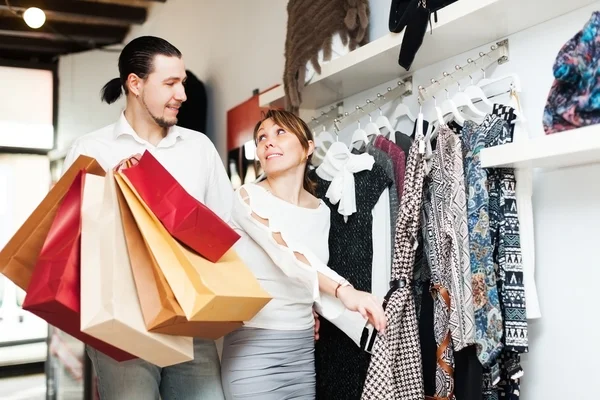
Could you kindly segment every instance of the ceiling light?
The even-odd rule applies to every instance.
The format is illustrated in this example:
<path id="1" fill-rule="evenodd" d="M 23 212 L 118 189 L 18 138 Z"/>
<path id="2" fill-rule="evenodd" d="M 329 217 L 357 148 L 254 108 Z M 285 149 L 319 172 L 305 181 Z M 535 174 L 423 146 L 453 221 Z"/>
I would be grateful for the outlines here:
<path id="1" fill-rule="evenodd" d="M 45 22 L 46 18 L 44 11 L 36 7 L 29 7 L 23 14 L 23 18 L 27 25 L 33 29 L 37 29 L 41 27 Z"/>

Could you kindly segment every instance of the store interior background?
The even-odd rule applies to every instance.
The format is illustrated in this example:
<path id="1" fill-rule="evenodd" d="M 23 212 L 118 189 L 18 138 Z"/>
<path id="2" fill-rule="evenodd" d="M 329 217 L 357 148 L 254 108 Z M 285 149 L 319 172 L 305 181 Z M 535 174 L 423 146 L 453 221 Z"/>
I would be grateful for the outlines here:
<path id="1" fill-rule="evenodd" d="M 600 327 L 594 306 L 597 296 L 596 284 L 600 279 L 600 262 L 596 254 L 600 232 L 600 180 L 600 165 L 567 169 L 536 171 L 534 183 L 534 203 L 536 246 L 536 279 L 543 318 L 529 322 L 530 353 L 524 356 L 524 370 L 521 394 L 523 399 L 583 399 L 592 394 L 600 351 L 596 347 Z M 147 34 L 163 37 L 182 50 L 186 65 L 206 86 L 208 98 L 207 134 L 214 142 L 222 157 L 226 156 L 226 111 L 251 97 L 253 89 L 264 90 L 280 82 L 283 71 L 287 12 L 285 0 L 170 0 L 153 5 L 146 23 L 132 29 L 128 39 Z M 593 11 L 600 10 L 600 1 L 575 11 L 508 37 L 510 45 L 509 63 L 489 69 L 487 75 L 513 73 L 519 74 L 523 88 L 521 100 L 531 138 L 542 134 L 542 112 L 552 80 L 552 65 L 561 46 L 584 26 Z M 117 76 L 117 53 L 91 51 L 61 57 L 58 66 L 58 110 L 56 144 L 58 149 L 64 149 L 79 136 L 114 122 L 124 106 L 123 99 L 110 106 L 100 102 L 100 89 L 109 80 Z M 0 245 L 9 238 L 46 193 L 50 179 L 48 161 L 44 156 L 0 155 Z M 487 45 L 413 72 L 413 85 L 428 85 L 431 78 L 435 78 L 489 49 Z M 388 17 L 391 0 L 371 0 L 370 36 L 374 40 L 388 33 Z M 24 89 L 11 93 L 0 87 L 0 104 L 8 100 L 32 110 L 33 91 Z M 348 110 L 394 83 L 390 82 L 344 100 L 344 107 Z M 419 110 L 413 95 L 405 101 L 415 113 Z M 0 118 L 10 121 L 11 115 L 2 114 L 0 107 Z"/>

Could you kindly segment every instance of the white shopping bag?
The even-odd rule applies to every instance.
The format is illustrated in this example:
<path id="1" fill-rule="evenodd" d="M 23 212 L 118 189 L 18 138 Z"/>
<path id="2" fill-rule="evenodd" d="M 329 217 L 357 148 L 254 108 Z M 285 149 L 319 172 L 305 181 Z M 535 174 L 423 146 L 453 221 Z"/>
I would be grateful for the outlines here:
<path id="1" fill-rule="evenodd" d="M 193 338 L 183 337 L 148 332 L 143 318 L 129 259 L 122 223 L 117 195 L 117 187 L 111 170 L 105 178 L 86 174 L 82 208 L 81 263 L 81 331 L 160 367 L 164 367 L 193 360 Z"/>

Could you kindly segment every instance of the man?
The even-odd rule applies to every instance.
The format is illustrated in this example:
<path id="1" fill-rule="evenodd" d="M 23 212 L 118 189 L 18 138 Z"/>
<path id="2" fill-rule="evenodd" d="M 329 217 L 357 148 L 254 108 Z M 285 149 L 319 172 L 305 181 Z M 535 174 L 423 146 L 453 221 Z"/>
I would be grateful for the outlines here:
<path id="1" fill-rule="evenodd" d="M 153 154 L 189 193 L 208 207 L 225 221 L 229 221 L 232 204 L 232 188 L 219 155 L 211 141 L 202 133 L 176 126 L 178 109 L 186 99 L 185 88 L 186 72 L 181 53 L 173 45 L 157 37 L 145 36 L 132 40 L 121 52 L 118 63 L 120 76 L 107 83 L 102 91 L 102 100 L 112 104 L 124 93 L 126 97 L 126 108 L 116 123 L 81 137 L 75 141 L 65 160 L 64 171 L 82 154 L 95 158 L 105 170 L 118 168 L 122 161 L 147 151 Z M 194 360 L 165 368 L 160 368 L 140 359 L 120 363 L 88 346 L 87 352 L 91 359 L 98 379 L 101 400 L 144 400 L 173 399 L 190 400 L 194 399 L 211 400 L 220 400 L 224 398 L 221 385 L 220 364 L 215 344 L 212 340 L 194 339 Z"/>

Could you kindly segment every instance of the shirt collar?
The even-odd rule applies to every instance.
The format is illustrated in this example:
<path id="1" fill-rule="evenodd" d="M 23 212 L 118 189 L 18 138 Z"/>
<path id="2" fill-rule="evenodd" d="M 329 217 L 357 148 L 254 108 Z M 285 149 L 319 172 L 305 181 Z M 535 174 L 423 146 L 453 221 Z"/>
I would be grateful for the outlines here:
<path id="1" fill-rule="evenodd" d="M 136 141 L 142 144 L 147 144 L 147 141 L 139 137 L 140 136 L 136 133 L 127 120 L 123 111 L 114 127 L 114 137 L 115 139 L 121 136 L 126 135 L 133 137 Z M 175 125 L 170 127 L 165 138 L 163 138 L 157 147 L 171 147 L 176 143 L 178 138 L 185 139 L 185 135 L 182 129 Z"/>

